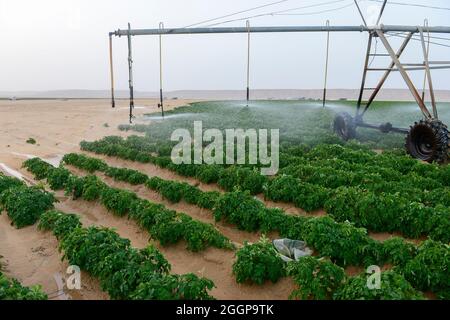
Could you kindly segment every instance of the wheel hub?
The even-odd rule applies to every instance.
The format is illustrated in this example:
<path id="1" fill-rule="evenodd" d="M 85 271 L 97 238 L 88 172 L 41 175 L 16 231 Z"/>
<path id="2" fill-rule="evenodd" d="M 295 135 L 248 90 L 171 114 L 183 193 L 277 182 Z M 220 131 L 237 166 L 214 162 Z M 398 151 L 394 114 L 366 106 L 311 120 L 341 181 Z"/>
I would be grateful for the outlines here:
<path id="1" fill-rule="evenodd" d="M 356 134 L 356 128 L 354 119 L 347 113 L 345 112 L 337 115 L 336 116 L 334 120 L 333 127 L 335 133 L 344 140 L 349 140 L 355 138 Z"/>
<path id="2" fill-rule="evenodd" d="M 435 162 L 442 163 L 448 161 L 449 141 L 449 133 L 447 127 L 442 122 L 437 120 L 431 121 L 424 121 L 422 120 L 412 126 L 406 140 L 406 147 L 409 154 L 418 159 L 429 162 Z"/>

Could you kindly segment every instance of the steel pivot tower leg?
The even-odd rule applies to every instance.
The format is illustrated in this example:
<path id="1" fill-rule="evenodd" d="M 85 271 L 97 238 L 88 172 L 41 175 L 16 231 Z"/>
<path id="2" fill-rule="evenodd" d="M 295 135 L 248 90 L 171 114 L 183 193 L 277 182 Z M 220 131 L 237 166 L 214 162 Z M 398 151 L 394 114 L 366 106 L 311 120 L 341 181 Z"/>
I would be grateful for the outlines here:
<path id="1" fill-rule="evenodd" d="M 391 57 L 395 65 L 406 83 L 409 89 L 414 97 L 422 112 L 427 119 L 432 119 L 433 117 L 422 99 L 418 91 L 411 80 L 407 72 L 392 48 L 389 42 L 386 38 L 384 34 L 381 30 L 376 30 L 377 34 L 380 38 L 387 51 Z"/>
<path id="2" fill-rule="evenodd" d="M 360 116 L 360 109 L 361 109 L 364 92 L 368 69 L 369 67 L 369 63 L 373 38 L 373 34 L 370 34 L 369 36 L 367 49 L 364 67 L 363 75 L 362 79 L 360 92 L 358 100 L 357 105 L 356 119 L 359 120 Z"/>
<path id="3" fill-rule="evenodd" d="M 427 76 L 427 72 L 425 71 L 424 79 L 423 83 L 422 100 L 426 101 L 425 100 L 426 90 Z M 429 57 L 430 49 L 430 43 L 431 41 L 430 34 L 428 31 L 427 50 L 427 54 Z M 428 29 L 429 24 L 428 19 L 425 19 L 424 22 L 424 27 L 427 27 Z"/>
<path id="4" fill-rule="evenodd" d="M 114 77 L 113 58 L 113 51 L 112 40 L 112 36 L 110 33 L 109 38 L 109 42 L 110 60 L 110 68 L 111 86 L 111 98 L 112 108 L 115 108 L 115 101 L 114 82 Z"/>
<path id="5" fill-rule="evenodd" d="M 129 23 L 128 26 L 128 36 L 127 34 L 128 40 L 128 56 L 129 76 L 129 80 L 130 100 L 130 110 L 129 119 L 131 125 L 133 119 L 134 99 L 134 94 L 133 75 L 133 71 L 132 64 L 133 66 L 132 51 L 131 31 L 131 27 Z"/>
<path id="6" fill-rule="evenodd" d="M 160 33 L 159 38 L 159 48 L 160 68 L 160 102 L 158 106 L 159 107 L 161 108 L 162 114 L 162 118 L 166 117 L 165 116 L 164 109 L 164 104 L 163 85 L 163 65 L 162 42 L 162 36 Z M 164 25 L 162 21 L 159 25 L 159 29 L 162 30 L 164 30 Z"/>
<path id="7" fill-rule="evenodd" d="M 250 25 L 250 21 L 247 20 L 246 22 L 246 26 L 248 31 L 247 38 L 248 43 L 247 44 L 247 79 L 246 98 L 247 106 L 249 105 L 250 97 L 250 51 L 251 40 Z"/>
<path id="8" fill-rule="evenodd" d="M 375 88 L 367 102 L 363 111 L 361 114 L 362 118 L 373 102 L 380 91 L 385 82 L 395 66 L 395 62 L 391 62 L 389 66 L 386 70 L 384 74 Z M 409 33 L 398 50 L 396 56 L 398 58 L 400 58 L 411 39 L 413 34 Z M 384 56 L 386 55 L 380 54 L 380 56 Z"/>
<path id="9" fill-rule="evenodd" d="M 424 35 L 423 30 L 423 28 L 419 28 L 420 35 L 424 58 L 424 62 L 426 74 L 426 76 L 428 80 L 429 89 L 430 93 L 434 119 L 438 119 L 438 115 L 435 96 L 434 91 L 433 81 L 432 81 L 430 68 L 429 57 L 429 48 L 427 49 Z M 423 95 L 422 96 L 422 100 L 424 100 Z"/>
<path id="10" fill-rule="evenodd" d="M 325 107 L 326 103 L 327 92 L 328 72 L 329 63 L 329 59 L 330 39 L 330 32 L 327 32 L 326 52 L 325 72 L 324 81 L 323 100 L 323 107 Z M 330 26 L 330 22 L 328 19 L 326 22 L 326 26 L 328 27 Z"/>

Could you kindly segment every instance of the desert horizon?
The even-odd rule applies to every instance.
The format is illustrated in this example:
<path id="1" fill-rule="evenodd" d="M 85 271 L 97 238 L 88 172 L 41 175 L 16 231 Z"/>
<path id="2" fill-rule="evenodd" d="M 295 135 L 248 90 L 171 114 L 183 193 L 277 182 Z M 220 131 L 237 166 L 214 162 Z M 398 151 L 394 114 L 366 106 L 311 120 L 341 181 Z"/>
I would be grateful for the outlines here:
<path id="1" fill-rule="evenodd" d="M 14 99 L 18 100 L 23 99 L 31 100 L 36 99 L 40 100 L 51 99 L 107 99 L 111 97 L 110 91 L 106 90 L 95 90 L 71 89 L 69 90 L 29 91 L 0 91 L 0 100 L 7 100 Z M 174 90 L 164 92 L 164 99 L 169 100 L 183 99 L 192 100 L 245 100 L 245 90 Z M 323 97 L 323 89 L 255 89 L 250 91 L 250 96 L 252 100 L 302 100 L 306 99 L 321 100 Z M 377 101 L 414 101 L 413 97 L 408 89 L 382 89 L 377 97 Z M 358 100 L 359 89 L 327 89 L 327 100 Z M 145 91 L 135 91 L 134 95 L 136 99 L 155 99 L 159 98 L 159 92 Z M 435 90 L 435 95 L 438 102 L 450 102 L 450 90 Z M 129 99 L 129 91 L 125 90 L 119 90 L 115 92 L 115 99 Z"/>

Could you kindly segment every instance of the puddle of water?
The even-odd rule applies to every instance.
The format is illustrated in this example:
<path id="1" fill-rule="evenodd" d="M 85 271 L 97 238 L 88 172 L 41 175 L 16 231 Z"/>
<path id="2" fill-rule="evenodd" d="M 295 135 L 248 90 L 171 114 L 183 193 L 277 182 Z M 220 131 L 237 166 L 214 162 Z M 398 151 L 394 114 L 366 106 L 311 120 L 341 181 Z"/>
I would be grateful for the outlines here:
<path id="1" fill-rule="evenodd" d="M 43 158 L 41 157 L 42 160 L 50 164 L 55 167 L 59 167 L 59 165 L 62 159 L 63 159 L 63 155 L 60 155 L 58 154 L 51 157 Z M 35 158 L 38 156 L 27 154 L 23 154 L 15 152 L 11 152 L 11 154 L 29 159 Z"/>
<path id="2" fill-rule="evenodd" d="M 31 159 L 36 157 L 36 156 L 28 154 L 24 154 L 15 152 L 11 152 L 11 154 L 18 156 L 28 158 L 26 159 Z"/>
<path id="3" fill-rule="evenodd" d="M 9 167 L 5 164 L 4 163 L 0 163 L 0 170 L 7 174 L 8 175 L 12 176 L 19 179 L 23 181 L 25 180 L 24 176 L 19 172 Z"/>
<path id="4" fill-rule="evenodd" d="M 43 158 L 41 159 L 55 167 L 59 167 L 61 160 L 62 162 L 63 156 L 64 155 L 55 155 L 55 156 L 48 158 Z"/>

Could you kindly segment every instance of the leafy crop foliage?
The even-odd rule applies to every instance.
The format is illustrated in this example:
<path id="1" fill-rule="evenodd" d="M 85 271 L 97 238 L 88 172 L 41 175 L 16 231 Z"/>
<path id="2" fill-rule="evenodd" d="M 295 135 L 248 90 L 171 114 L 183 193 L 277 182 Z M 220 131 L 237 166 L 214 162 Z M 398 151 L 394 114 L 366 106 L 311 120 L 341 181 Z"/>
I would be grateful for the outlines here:
<path id="1" fill-rule="evenodd" d="M 137 197 L 135 193 L 125 190 L 105 187 L 101 195 L 101 202 L 108 210 L 116 215 L 123 217 L 129 213 L 133 201 L 137 200 Z"/>
<path id="2" fill-rule="evenodd" d="M 66 184 L 70 177 L 70 171 L 64 168 L 56 168 L 50 172 L 47 178 L 47 181 L 52 190 L 62 190 Z"/>
<path id="3" fill-rule="evenodd" d="M 139 172 L 139 171 L 123 168 L 116 168 L 108 167 L 105 172 L 106 175 L 113 178 L 118 181 L 124 181 L 134 185 L 144 184 L 148 179 L 148 176 Z"/>
<path id="4" fill-rule="evenodd" d="M 394 271 L 389 271 L 381 273 L 381 289 L 368 289 L 368 275 L 363 274 L 359 276 L 349 278 L 346 284 L 338 288 L 334 295 L 334 300 L 420 300 L 424 299 L 423 295 L 412 287 L 410 283 L 401 275 Z"/>
<path id="5" fill-rule="evenodd" d="M 170 275 L 162 277 L 155 276 L 145 283 L 141 283 L 131 297 L 134 300 L 156 300 L 154 299 L 163 300 L 210 300 L 213 298 L 208 294 L 208 290 L 214 289 L 214 284 L 210 279 L 200 278 L 193 274 L 188 274 L 184 275 Z"/>
<path id="6" fill-rule="evenodd" d="M 160 252 L 153 246 L 138 250 L 131 247 L 129 240 L 122 238 L 113 230 L 98 227 L 82 228 L 77 216 L 64 214 L 60 212 L 52 211 L 43 215 L 39 227 L 45 230 L 52 230 L 60 241 L 60 250 L 64 252 L 64 258 L 68 260 L 70 264 L 79 266 L 93 276 L 99 278 L 102 288 L 109 294 L 112 299 L 139 299 L 172 300 L 180 299 L 201 300 L 212 299 L 208 292 L 215 286 L 210 280 L 197 277 L 193 274 L 183 275 L 169 275 L 170 265 Z"/>
<path id="7" fill-rule="evenodd" d="M 281 175 L 272 180 L 260 175 L 258 171 L 251 168 L 234 166 L 230 167 L 223 166 L 173 165 L 167 157 L 147 154 L 147 161 L 186 176 L 198 178 L 204 171 L 215 172 L 216 179 L 206 179 L 210 182 L 216 182 L 225 190 L 233 192 L 235 188 L 255 194 L 263 191 L 267 200 L 290 202 L 307 211 L 313 211 L 324 208 L 340 222 L 348 220 L 358 226 L 381 232 L 402 232 L 406 237 L 417 238 L 427 235 L 438 241 L 446 242 L 450 241 L 448 200 L 450 179 L 450 170 L 433 165 L 420 164 L 406 156 L 388 152 L 380 155 L 361 147 L 345 147 L 338 145 L 319 145 L 309 150 L 299 148 L 297 153 L 294 147 L 294 156 L 286 156 L 282 151 L 281 158 L 288 158 L 286 166 L 280 171 Z M 120 148 L 132 154 L 143 151 L 133 149 L 132 145 L 138 140 L 146 141 L 144 137 L 133 137 L 131 142 L 126 139 L 115 137 L 108 137 L 96 142 L 82 142 L 82 149 L 102 154 L 111 149 Z M 108 155 L 122 156 L 114 152 Z M 293 151 L 293 147 L 285 150 Z"/>
<path id="8" fill-rule="evenodd" d="M 16 279 L 9 279 L 0 271 L 0 300 L 47 300 L 48 298 L 46 294 L 42 290 L 40 286 L 26 287 L 22 286 Z"/>
<path id="9" fill-rule="evenodd" d="M 49 209 L 53 208 L 53 204 L 56 200 L 53 195 L 37 187 L 33 187 L 29 188 L 25 186 L 18 186 L 20 187 L 10 188 L 0 194 L 0 209 L 4 209 L 16 227 L 21 228 L 35 224 L 43 213 Z"/>
<path id="10" fill-rule="evenodd" d="M 403 266 L 416 257 L 417 253 L 417 247 L 401 238 L 397 237 L 393 237 L 383 242 L 383 249 L 384 261 L 392 264 L 396 266 Z"/>
<path id="11" fill-rule="evenodd" d="M 275 283 L 282 277 L 285 275 L 285 267 L 284 263 L 271 243 L 268 239 L 264 238 L 259 242 L 254 244 L 245 243 L 243 248 L 236 253 L 237 259 L 233 266 L 233 273 L 235 274 L 237 283 L 243 283 L 249 281 L 260 285 L 269 280 Z"/>
<path id="12" fill-rule="evenodd" d="M 53 166 L 48 163 L 38 158 L 33 158 L 28 160 L 23 163 L 23 167 L 25 168 L 34 175 L 37 180 L 41 180 L 47 178 L 49 170 L 52 170 Z"/>
<path id="13" fill-rule="evenodd" d="M 294 280 L 298 287 L 291 295 L 291 299 L 296 299 L 307 300 L 311 299 L 318 300 L 327 300 L 332 299 L 332 296 L 335 290 L 345 282 L 346 278 L 344 269 L 324 259 L 318 259 L 314 257 L 304 257 L 297 261 L 291 262 L 288 264 L 287 271 L 288 275 L 293 277 Z"/>
<path id="14" fill-rule="evenodd" d="M 303 209 L 309 212 L 323 208 L 325 202 L 329 196 L 329 190 L 323 187 L 304 182 L 292 176 L 282 175 L 271 181 L 265 191 L 265 197 L 270 200 L 282 202 L 292 202 L 298 207 Z"/>
<path id="15" fill-rule="evenodd" d="M 240 229 L 248 231 L 254 231 L 259 230 L 261 222 L 261 215 L 264 209 L 264 207 L 262 203 L 251 198 L 249 193 L 244 193 L 239 191 L 235 191 L 226 194 L 218 200 L 214 210 L 214 215 L 217 222 L 223 219 L 229 222 L 237 225 Z"/>
<path id="16" fill-rule="evenodd" d="M 222 172 L 218 181 L 218 185 L 224 189 L 228 191 L 232 191 L 237 188 L 248 191 L 252 194 L 258 194 L 262 192 L 264 184 L 268 183 L 268 179 L 266 176 L 262 176 L 259 171 L 253 170 L 246 168 L 230 167 Z"/>
<path id="17" fill-rule="evenodd" d="M 200 251 L 210 246 L 227 249 L 232 249 L 234 248 L 230 241 L 225 237 L 212 225 L 197 221 L 184 214 L 169 210 L 162 205 L 157 205 L 145 200 L 139 198 L 135 193 L 125 190 L 113 188 L 109 186 L 96 176 L 91 176 L 79 177 L 71 174 L 65 185 L 66 194 L 71 195 L 75 199 L 80 198 L 87 201 L 98 201 L 113 214 L 120 216 L 128 216 L 134 219 L 144 228 L 149 231 L 153 238 L 159 240 L 162 245 L 167 245 L 176 243 L 182 240 L 186 241 L 188 249 L 192 251 Z M 47 169 L 46 173 L 49 177 L 54 170 L 59 170 L 53 167 Z M 39 159 L 33 161 L 37 163 L 44 162 Z M 198 201 L 204 201 L 203 194 Z"/>
<path id="18" fill-rule="evenodd" d="M 434 208 L 426 206 L 417 202 L 409 202 L 404 198 L 396 194 L 375 193 L 355 188 L 346 188 L 342 187 L 337 189 L 333 197 L 328 200 L 325 207 L 328 213 L 334 217 L 337 221 L 355 221 L 356 225 L 368 228 L 374 231 L 389 232 L 400 231 L 407 236 L 415 238 L 419 238 L 423 235 L 427 235 L 436 240 L 446 242 L 450 242 L 450 233 L 448 228 L 450 219 L 450 210 L 440 205 Z"/>
<path id="19" fill-rule="evenodd" d="M 182 182 L 164 180 L 158 177 L 154 177 L 150 178 L 146 175 L 136 170 L 124 168 L 117 168 L 108 166 L 106 163 L 102 162 L 101 169 L 96 171 L 104 171 L 106 175 L 118 181 L 126 182 L 135 185 L 145 184 L 150 189 L 158 192 L 166 199 L 173 203 L 177 203 L 183 200 L 190 204 L 196 205 L 202 208 L 212 209 L 220 195 L 218 192 L 203 192 L 198 188 Z M 65 157 L 66 163 L 84 170 L 83 164 L 95 158 L 77 154 L 70 154 Z"/>
<path id="20" fill-rule="evenodd" d="M 122 126 L 122 130 L 133 130 L 146 133 L 146 137 L 132 137 L 128 138 L 108 137 L 97 142 L 82 142 L 82 148 L 88 151 L 156 165 L 201 180 L 204 175 L 206 183 L 217 183 L 221 177 L 228 191 L 245 190 L 242 185 L 232 174 L 237 171 L 253 171 L 257 166 L 217 166 L 173 165 L 168 157 L 171 144 L 167 142 L 173 127 L 179 128 L 191 125 L 194 120 L 205 120 L 204 128 L 251 127 L 268 127 L 276 122 L 276 128 L 281 128 L 280 175 L 263 184 L 264 195 L 268 200 L 290 202 L 307 211 L 326 208 L 330 216 L 326 219 L 291 216 L 278 209 L 270 209 L 257 205 L 258 200 L 246 195 L 242 207 L 251 208 L 253 215 L 249 215 L 236 204 L 237 195 L 227 197 L 230 208 L 221 196 L 213 210 L 220 218 L 237 224 L 241 229 L 266 232 L 277 231 L 283 237 L 306 240 L 319 256 L 327 257 L 340 266 L 390 263 L 396 266 L 397 272 L 404 274 L 404 267 L 418 261 L 417 256 L 425 257 L 422 251 L 408 241 L 396 238 L 383 242 L 372 240 L 368 235 L 367 228 L 371 231 L 398 233 L 410 238 L 428 237 L 442 243 L 449 243 L 450 172 L 449 167 L 421 163 L 405 155 L 404 151 L 392 150 L 379 154 L 370 150 L 394 146 L 403 147 L 403 137 L 399 135 L 368 135 L 364 129 L 358 129 L 359 139 L 369 143 L 350 142 L 345 145 L 330 135 L 329 126 L 332 116 L 327 109 L 299 108 L 295 110 L 289 105 L 289 118 L 277 123 L 281 113 L 270 106 L 278 102 L 260 103 L 264 108 L 249 107 L 241 108 L 218 102 L 177 109 L 171 113 L 184 115 L 167 122 L 152 122 L 152 125 Z M 423 278 L 429 278 L 436 282 L 432 290 L 442 296 L 441 292 L 448 291 L 446 278 L 433 276 L 433 269 L 445 269 L 445 260 L 436 258 L 434 268 L 420 268 Z M 294 118 L 299 109 L 302 113 L 302 119 Z M 422 290 L 412 279 L 407 278 L 416 288 Z M 380 104 L 379 109 L 383 113 L 387 106 Z M 405 125 L 413 123 L 415 119 L 411 118 Z M 425 260 L 420 260 L 421 265 L 425 264 Z"/>
<path id="21" fill-rule="evenodd" d="M 93 173 L 96 171 L 102 171 L 107 167 L 106 163 L 102 160 L 97 159 L 78 154 L 68 154 L 64 156 L 62 161 L 66 164 L 71 165 L 73 165 L 83 169 L 91 173 Z"/>
<path id="22" fill-rule="evenodd" d="M 118 137 L 108 137 L 96 142 L 89 142 L 83 141 L 80 145 L 82 150 L 110 156 L 115 156 L 123 159 L 147 163 L 151 163 L 163 168 L 173 171 L 183 176 L 194 177 L 205 183 L 218 183 L 225 191 L 231 191 L 237 188 L 250 191 L 254 195 L 262 192 L 265 185 L 268 181 L 267 177 L 263 176 L 257 171 L 247 168 L 232 166 L 228 168 L 216 165 L 214 166 L 188 165 L 177 165 L 173 164 L 170 158 L 162 156 L 155 156 L 148 153 L 132 149 L 129 145 L 128 141 Z M 74 162 L 69 163 L 65 163 L 74 165 Z"/>
<path id="23" fill-rule="evenodd" d="M 330 217 L 317 219 L 290 216 L 278 209 L 268 209 L 258 200 L 247 194 L 238 191 L 222 194 L 215 193 L 209 202 L 207 208 L 213 207 L 217 221 L 224 219 L 229 222 L 234 223 L 244 230 L 269 232 L 276 231 L 283 237 L 306 240 L 310 246 L 316 250 L 320 257 L 330 257 L 332 261 L 342 266 L 355 265 L 364 265 L 390 263 L 397 266 L 404 266 L 417 255 L 417 247 L 400 239 L 393 239 L 383 243 L 373 240 L 367 235 L 367 231 L 357 226 L 367 226 L 369 219 L 351 215 L 343 209 L 353 207 L 349 204 L 366 203 L 367 194 L 378 195 L 380 191 L 368 191 L 355 187 L 348 188 L 340 187 L 334 191 L 313 183 L 308 183 L 309 186 L 321 188 L 329 193 L 328 205 L 333 201 L 333 208 L 342 208 L 343 216 L 334 213 L 333 217 L 342 222 L 337 222 Z M 171 201 L 179 201 L 183 199 L 190 203 L 203 207 L 198 200 L 202 196 L 211 195 L 186 184 L 173 181 L 168 181 L 154 177 L 147 180 L 147 187 L 157 191 Z M 140 224 L 148 230 L 153 229 L 153 236 L 167 245 L 183 238 L 180 223 L 173 223 L 174 215 L 168 224 L 166 219 L 158 220 L 164 227 L 160 230 L 154 227 L 156 219 L 150 213 L 145 216 L 133 209 L 131 216 L 139 216 Z M 388 225 L 393 222 L 406 233 L 408 228 L 413 231 L 422 230 L 413 225 L 432 210 L 445 213 L 444 209 L 428 207 L 423 204 L 408 205 L 410 218 L 406 215 L 403 224 L 396 223 L 396 218 L 393 214 L 391 219 L 385 219 L 383 210 L 378 211 L 380 216 L 365 214 L 380 226 L 386 221 L 385 228 L 398 229 Z M 294 181 L 300 181 L 292 176 L 285 175 L 268 182 L 266 189 L 266 197 L 274 198 L 278 201 L 288 201 L 293 198 L 282 198 L 291 193 L 286 185 L 292 186 Z M 334 147 L 329 150 L 349 161 L 357 156 L 364 161 L 369 161 L 373 155 L 362 152 L 350 155 L 354 151 L 339 147 Z M 318 160 L 314 158 L 326 153 L 327 148 L 318 147 L 309 151 L 300 150 L 299 154 L 306 155 L 310 153 L 311 161 L 337 161 L 324 159 Z M 441 219 L 443 227 L 430 230 L 429 234 L 441 234 L 439 239 L 443 239 L 446 233 L 445 221 Z M 404 174 L 418 169 L 408 169 L 407 165 L 396 165 Z M 442 287 L 444 278 L 437 279 L 438 286 Z M 391 193 L 385 193 L 386 200 L 391 197 Z M 427 226 L 438 223 L 429 220 Z M 348 220 L 355 221 L 356 225 L 346 222 Z M 283 178 L 290 183 L 281 184 Z M 370 210 L 372 206 L 368 201 L 366 205 Z M 338 192 L 349 195 L 343 198 Z M 396 156 L 386 155 L 386 160 Z M 390 170 L 386 169 L 385 175 L 389 175 Z M 423 271 L 433 278 L 429 271 Z M 425 196 L 431 192 L 422 192 Z M 420 231 L 417 236 L 425 233 Z M 379 205 L 373 202 L 375 208 Z M 342 165 L 338 160 L 337 164 Z M 362 214 L 366 213 L 361 209 Z"/>
<path id="24" fill-rule="evenodd" d="M 10 188 L 20 187 L 25 185 L 22 181 L 16 178 L 9 177 L 0 172 L 0 194 Z"/>
<path id="25" fill-rule="evenodd" d="M 339 224 L 329 217 L 321 217 L 308 220 L 305 224 L 303 234 L 303 239 L 309 244 L 318 250 L 322 256 L 329 257 L 337 263 L 344 266 L 353 265 L 369 265 L 373 264 L 379 260 L 379 252 L 380 244 L 367 236 L 367 230 L 363 229 L 355 228 L 352 224 L 347 222 Z"/>
<path id="26" fill-rule="evenodd" d="M 439 297 L 445 299 L 450 299 L 450 275 L 448 271 L 450 268 L 450 249 L 449 245 L 430 240 L 428 240 L 419 246 L 417 255 L 413 259 L 408 261 L 402 271 L 406 278 L 417 288 L 424 290 L 430 290 L 438 294 Z"/>
<path id="27" fill-rule="evenodd" d="M 66 214 L 58 211 L 52 210 L 53 211 L 48 211 L 41 215 L 38 226 L 40 230 L 48 231 L 52 231 L 55 236 L 60 240 L 70 233 L 75 229 L 81 227 L 81 224 L 79 216 L 72 214 Z"/>
<path id="28" fill-rule="evenodd" d="M 40 160 L 39 158 L 34 158 L 28 160 L 24 162 L 23 167 L 29 171 L 34 174 L 36 179 L 41 180 L 46 178 L 50 186 L 54 190 L 59 190 L 63 189 L 67 182 L 70 176 L 70 171 L 64 168 L 55 168 L 50 164 Z"/>
<path id="29" fill-rule="evenodd" d="M 338 264 L 346 266 L 351 265 L 370 265 L 383 259 L 382 244 L 369 237 L 366 229 L 357 228 L 348 222 L 338 223 L 330 217 L 310 218 L 298 216 L 290 216 L 278 209 L 267 209 L 261 202 L 242 192 L 235 191 L 224 195 L 218 201 L 214 210 L 214 214 L 217 221 L 224 220 L 235 224 L 241 229 L 248 231 L 254 231 L 261 230 L 265 232 L 278 231 L 282 237 L 294 239 L 302 239 L 319 252 L 321 256 L 329 257 Z"/>

